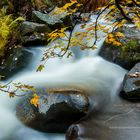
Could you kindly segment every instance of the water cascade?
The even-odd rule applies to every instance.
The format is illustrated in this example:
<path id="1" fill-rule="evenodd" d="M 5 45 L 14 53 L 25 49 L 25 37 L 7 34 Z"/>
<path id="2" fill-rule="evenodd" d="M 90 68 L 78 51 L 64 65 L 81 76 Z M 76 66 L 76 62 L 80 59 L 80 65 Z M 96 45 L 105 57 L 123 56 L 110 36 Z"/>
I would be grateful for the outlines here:
<path id="1" fill-rule="evenodd" d="M 82 51 L 77 47 L 72 49 L 74 56 L 71 58 L 67 58 L 65 57 L 61 59 L 57 58 L 49 60 L 46 64 L 46 71 L 36 73 L 36 69 L 40 62 L 40 60 L 46 48 L 44 47 L 31 47 L 26 49 L 33 53 L 33 58 L 30 62 L 29 66 L 24 70 L 18 74 L 11 78 L 12 82 L 21 82 L 25 84 L 33 85 L 42 88 L 46 86 L 47 88 L 60 87 L 73 87 L 82 89 L 87 91 L 89 95 L 96 99 L 94 104 L 96 108 L 96 102 L 98 108 L 101 104 L 102 106 L 115 99 L 115 93 L 119 88 L 124 76 L 127 71 L 119 66 L 109 62 L 98 56 L 98 52 L 104 41 L 105 35 L 99 31 L 98 33 L 100 38 L 97 44 L 99 48 L 96 50 L 90 50 Z M 65 139 L 65 135 L 53 134 L 49 134 L 38 132 L 32 129 L 25 126 L 16 118 L 15 111 L 16 104 L 18 100 L 17 98 L 10 99 L 7 94 L 3 93 L 5 94 L 0 94 L 0 140 L 39 140 L 61 140 Z M 82 32 L 79 25 L 77 25 L 74 32 Z M 86 26 L 92 23 L 95 19 L 95 15 L 93 15 L 90 22 Z M 91 38 L 92 39 L 87 43 L 91 44 L 95 40 Z M 105 21 L 100 21 L 103 25 Z"/>

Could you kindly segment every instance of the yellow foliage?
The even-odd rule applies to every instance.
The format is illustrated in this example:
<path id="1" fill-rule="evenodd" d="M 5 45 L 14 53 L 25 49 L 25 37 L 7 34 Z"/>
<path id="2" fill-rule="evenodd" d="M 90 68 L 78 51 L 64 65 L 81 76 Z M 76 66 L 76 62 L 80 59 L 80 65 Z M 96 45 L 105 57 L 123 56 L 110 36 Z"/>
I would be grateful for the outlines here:
<path id="1" fill-rule="evenodd" d="M 67 13 L 67 15 L 75 13 L 77 10 L 77 8 L 81 6 L 82 5 L 78 3 L 77 0 L 71 0 L 70 2 L 65 4 L 64 6 L 57 8 L 57 11 L 56 9 L 54 13 L 53 11 L 53 15 L 58 15 L 63 13 Z M 74 4 L 76 8 L 71 8 Z"/>
<path id="2" fill-rule="evenodd" d="M 124 34 L 120 32 L 116 32 L 115 35 L 116 36 L 121 38 L 124 37 Z"/>
<path id="3" fill-rule="evenodd" d="M 108 37 L 109 39 L 113 39 L 114 37 L 114 35 L 110 33 L 109 32 Z"/>
<path id="4" fill-rule="evenodd" d="M 25 20 L 21 17 L 20 17 L 16 19 L 14 19 L 12 15 L 5 15 L 4 11 L 5 12 L 2 8 L 2 10 L 0 10 L 0 56 L 1 56 L 3 55 L 6 48 L 5 47 L 7 44 L 9 40 L 10 36 L 17 26 L 18 25 L 18 21 L 20 21 Z"/>
<path id="5" fill-rule="evenodd" d="M 140 19 L 138 18 L 133 18 L 133 19 L 135 22 L 136 27 L 139 29 L 140 29 Z M 139 14 L 139 16 L 140 16 L 140 15 Z"/>
<path id="6" fill-rule="evenodd" d="M 32 100 L 31 98 L 30 103 L 34 105 L 36 107 L 38 107 L 39 103 L 39 96 L 36 94 L 34 94 Z"/>
<path id="7" fill-rule="evenodd" d="M 121 46 L 123 44 L 119 43 L 121 42 L 115 41 L 112 43 L 117 46 Z"/>
<path id="8" fill-rule="evenodd" d="M 10 92 L 9 95 L 10 99 L 11 98 L 15 97 L 15 93 L 14 92 Z"/>
<path id="9" fill-rule="evenodd" d="M 119 31 L 114 33 L 115 30 L 121 28 L 128 23 L 127 18 L 125 18 L 122 14 L 120 10 L 117 6 L 115 2 L 115 0 L 110 0 L 105 7 L 100 8 L 97 10 L 102 10 L 97 13 L 99 14 L 96 19 L 95 22 L 93 22 L 87 26 L 86 25 L 88 24 L 84 23 L 80 26 L 81 28 L 86 30 L 72 34 L 71 38 L 69 40 L 69 36 L 66 35 L 65 32 L 66 29 L 63 28 L 59 30 L 60 29 L 57 29 L 49 34 L 49 38 L 48 41 L 53 41 L 58 38 L 62 38 L 67 41 L 69 41 L 69 45 L 66 49 L 65 46 L 65 45 L 66 44 L 62 45 L 62 42 L 60 46 L 59 44 L 55 46 L 51 54 L 54 56 L 58 56 L 58 55 L 54 55 L 56 54 L 55 51 L 56 48 L 61 50 L 59 54 L 59 56 L 60 57 L 61 52 L 65 52 L 68 47 L 79 46 L 80 46 L 82 50 L 87 49 L 93 49 L 93 50 L 97 48 L 96 46 L 92 46 L 88 47 L 88 40 L 89 40 L 93 37 L 95 37 L 95 42 L 94 44 L 96 45 L 98 38 L 98 31 L 101 30 L 106 33 L 108 34 L 106 41 L 107 43 L 111 43 L 115 45 L 116 46 L 121 46 L 120 38 L 124 38 L 124 34 L 120 32 Z M 138 6 L 133 6 L 128 8 L 128 4 L 132 4 L 132 0 L 125 0 L 119 3 L 126 17 L 131 18 L 134 24 L 139 28 L 140 28 L 140 19 L 138 18 L 140 15 L 138 11 Z M 63 7 L 59 7 L 53 14 L 57 15 L 61 13 L 68 13 L 65 15 L 75 13 L 81 4 L 77 3 L 81 1 L 77 0 L 70 0 L 70 2 L 65 4 Z M 102 25 L 99 21 L 100 19 L 104 19 L 105 21 L 109 21 L 109 25 L 111 20 L 112 23 L 113 21 L 112 27 L 104 26 L 104 24 Z M 83 39 L 87 41 L 87 43 L 83 43 Z M 109 33 L 111 29 L 113 33 Z M 134 13 L 138 14 L 134 16 L 133 13 Z M 86 21 L 89 19 L 85 18 Z M 137 4 L 139 2 L 136 0 Z M 129 14 L 132 13 L 132 16 Z M 47 57 L 46 57 L 47 59 L 49 58 Z"/>
<path id="10" fill-rule="evenodd" d="M 57 29 L 48 34 L 48 38 L 49 36 L 48 41 L 52 41 L 51 42 L 58 38 L 62 38 L 66 36 L 65 32 L 67 28 L 66 26 L 65 28 L 61 28 L 60 30 Z"/>
<path id="11" fill-rule="evenodd" d="M 86 24 L 82 24 L 81 27 L 81 29 L 84 29 L 86 26 Z"/>
<path id="12" fill-rule="evenodd" d="M 110 44 L 112 43 L 113 45 L 117 46 L 121 46 L 122 45 L 121 42 L 118 41 L 120 37 L 121 38 L 125 36 L 120 32 L 116 32 L 115 34 L 109 33 L 107 39 L 106 37 L 106 42 Z"/>
<path id="13" fill-rule="evenodd" d="M 93 50 L 97 49 L 97 45 L 95 45 L 92 47 L 92 51 Z"/>
<path id="14" fill-rule="evenodd" d="M 39 65 L 39 66 L 36 71 L 39 72 L 40 70 L 40 72 L 46 67 L 43 65 Z"/>

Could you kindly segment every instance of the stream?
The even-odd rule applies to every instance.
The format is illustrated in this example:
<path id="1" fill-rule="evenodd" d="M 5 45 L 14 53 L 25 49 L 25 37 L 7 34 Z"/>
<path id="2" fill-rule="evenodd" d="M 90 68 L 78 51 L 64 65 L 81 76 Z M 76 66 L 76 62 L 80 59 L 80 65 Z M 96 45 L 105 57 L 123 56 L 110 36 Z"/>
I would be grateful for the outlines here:
<path id="1" fill-rule="evenodd" d="M 36 69 L 40 62 L 42 56 L 45 50 L 44 46 L 33 47 L 25 48 L 34 55 L 33 56 L 32 60 L 29 60 L 29 65 L 22 71 L 16 75 L 11 78 L 12 82 L 21 82 L 25 84 L 33 85 L 41 88 L 45 87 L 49 88 L 62 87 L 74 87 L 82 89 L 86 91 L 91 97 L 91 105 L 92 103 L 92 98 L 94 101 L 94 108 L 101 110 L 108 104 L 116 99 L 116 93 L 119 89 L 126 71 L 126 70 L 115 64 L 109 62 L 97 55 L 105 39 L 105 34 L 99 31 L 98 33 L 100 37 L 97 43 L 98 48 L 95 50 L 86 50 L 82 51 L 77 47 L 72 49 L 74 56 L 70 58 L 65 57 L 61 59 L 57 58 L 48 60 L 46 64 L 46 68 L 44 71 L 36 73 Z M 65 134 L 56 134 L 42 133 L 32 129 L 25 126 L 17 119 L 16 115 L 16 105 L 19 99 L 17 98 L 9 98 L 9 96 L 5 94 L 0 94 L 0 140 L 65 140 Z M 76 25 L 75 32 L 82 32 L 82 29 L 80 29 L 80 25 Z M 87 25 L 91 24 L 95 20 L 95 16 L 91 16 L 91 21 Z M 91 39 L 86 43 L 92 44 L 95 38 Z M 104 25 L 105 21 L 99 21 Z"/>

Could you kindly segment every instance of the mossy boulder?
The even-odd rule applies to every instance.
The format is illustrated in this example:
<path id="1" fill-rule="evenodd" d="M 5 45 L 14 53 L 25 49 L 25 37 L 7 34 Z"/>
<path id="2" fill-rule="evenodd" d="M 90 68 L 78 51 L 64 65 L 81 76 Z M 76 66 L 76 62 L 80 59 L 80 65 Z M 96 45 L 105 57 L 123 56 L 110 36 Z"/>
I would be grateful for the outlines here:
<path id="1" fill-rule="evenodd" d="M 126 69 L 131 69 L 136 63 L 140 61 L 140 30 L 137 29 L 133 27 L 126 27 L 120 30 L 125 36 L 125 37 L 120 39 L 120 41 L 123 45 L 119 47 L 111 44 L 109 44 L 105 42 L 102 47 L 99 53 L 99 55 L 106 59 L 107 60 L 115 63 L 121 66 Z"/>

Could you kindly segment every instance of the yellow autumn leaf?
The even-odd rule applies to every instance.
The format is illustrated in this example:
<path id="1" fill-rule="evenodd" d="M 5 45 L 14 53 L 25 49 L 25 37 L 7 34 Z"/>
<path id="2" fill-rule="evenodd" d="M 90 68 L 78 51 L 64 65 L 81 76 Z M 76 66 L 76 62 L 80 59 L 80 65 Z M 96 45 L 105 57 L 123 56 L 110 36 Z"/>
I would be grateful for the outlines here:
<path id="1" fill-rule="evenodd" d="M 65 34 L 64 33 L 60 33 L 58 34 L 60 38 L 66 37 L 65 36 Z"/>
<path id="2" fill-rule="evenodd" d="M 139 22 L 135 22 L 135 24 L 139 30 L 140 28 L 140 20 Z"/>
<path id="3" fill-rule="evenodd" d="M 115 41 L 112 43 L 117 46 L 121 46 L 123 44 L 119 43 L 121 42 Z"/>
<path id="4" fill-rule="evenodd" d="M 86 27 L 86 24 L 82 24 L 81 26 L 81 30 L 82 29 Z"/>
<path id="5" fill-rule="evenodd" d="M 77 3 L 79 4 L 76 4 L 77 7 L 79 7 L 83 4 Z"/>
<path id="6" fill-rule="evenodd" d="M 39 65 L 39 66 L 36 71 L 39 72 L 40 70 L 40 72 L 46 67 L 43 65 Z"/>
<path id="7" fill-rule="evenodd" d="M 10 92 L 9 95 L 10 99 L 11 98 L 15 97 L 15 93 L 14 92 Z"/>
<path id="8" fill-rule="evenodd" d="M 36 94 L 34 94 L 32 100 L 31 98 L 30 103 L 36 107 L 38 107 L 39 103 L 39 96 Z"/>
<path id="9" fill-rule="evenodd" d="M 64 32 L 68 27 L 63 27 L 65 28 L 61 28 L 60 31 L 60 32 Z"/>
<path id="10" fill-rule="evenodd" d="M 113 38 L 115 36 L 113 34 L 109 33 L 108 36 L 108 38 Z"/>
<path id="11" fill-rule="evenodd" d="M 103 32 L 108 33 L 109 32 L 109 28 L 105 28 L 104 30 L 103 28 Z"/>
<path id="12" fill-rule="evenodd" d="M 98 49 L 97 48 L 97 46 L 95 44 L 93 47 L 92 45 L 92 50 Z"/>
<path id="13" fill-rule="evenodd" d="M 124 34 L 120 32 L 116 32 L 115 34 L 116 36 L 122 38 L 120 37 L 124 37 Z"/>

